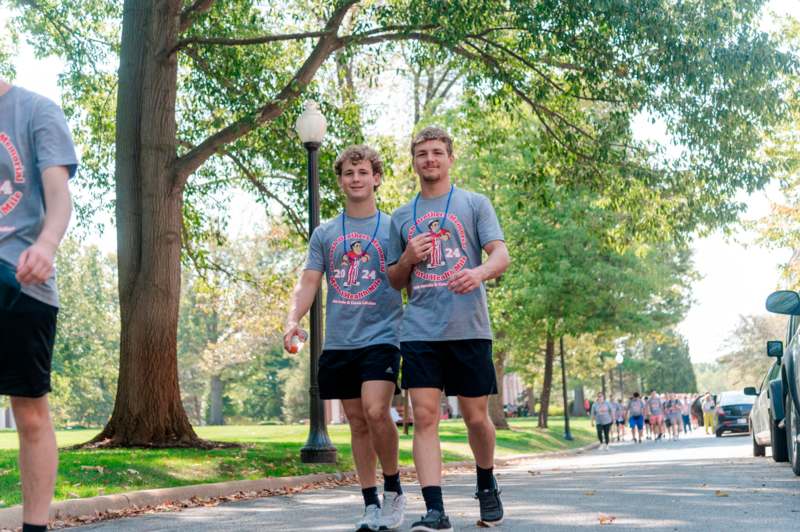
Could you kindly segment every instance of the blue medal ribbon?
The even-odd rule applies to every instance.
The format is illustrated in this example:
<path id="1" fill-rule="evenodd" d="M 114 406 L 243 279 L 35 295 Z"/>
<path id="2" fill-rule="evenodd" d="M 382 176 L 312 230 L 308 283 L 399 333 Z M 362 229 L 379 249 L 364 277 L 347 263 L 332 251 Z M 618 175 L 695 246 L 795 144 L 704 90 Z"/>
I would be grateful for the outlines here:
<path id="1" fill-rule="evenodd" d="M 363 250 L 362 255 L 366 255 L 366 254 L 376 237 L 380 225 L 381 213 L 379 209 L 377 215 L 377 220 L 374 232 L 370 240 Z M 345 220 L 346 216 L 344 209 L 341 216 L 342 218 L 342 232 L 344 240 L 344 245 L 345 253 L 346 255 L 349 249 L 345 224 Z"/>
<path id="2" fill-rule="evenodd" d="M 449 209 L 453 192 L 455 187 L 456 186 L 452 185 L 448 194 L 444 216 L 439 225 L 440 229 L 443 229 L 444 225 L 448 218 Z M 413 220 L 415 228 L 416 228 L 417 234 L 421 234 L 422 232 L 417 224 L 417 206 L 420 196 L 421 192 L 418 192 L 413 205 Z"/>

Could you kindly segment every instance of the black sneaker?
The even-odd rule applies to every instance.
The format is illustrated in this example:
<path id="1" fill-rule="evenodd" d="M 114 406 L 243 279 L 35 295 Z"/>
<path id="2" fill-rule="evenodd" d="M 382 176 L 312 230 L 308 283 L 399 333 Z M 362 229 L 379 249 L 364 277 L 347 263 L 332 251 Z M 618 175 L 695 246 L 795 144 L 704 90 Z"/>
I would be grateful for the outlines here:
<path id="1" fill-rule="evenodd" d="M 410 530 L 412 532 L 452 532 L 453 528 L 446 514 L 436 509 L 430 509 L 420 520 L 413 523 Z"/>
<path id="2" fill-rule="evenodd" d="M 479 502 L 480 510 L 480 519 L 476 524 L 480 527 L 494 527 L 499 525 L 503 522 L 504 514 L 502 503 L 499 496 L 501 492 L 495 483 L 495 489 L 478 490 L 475 495 Z"/>

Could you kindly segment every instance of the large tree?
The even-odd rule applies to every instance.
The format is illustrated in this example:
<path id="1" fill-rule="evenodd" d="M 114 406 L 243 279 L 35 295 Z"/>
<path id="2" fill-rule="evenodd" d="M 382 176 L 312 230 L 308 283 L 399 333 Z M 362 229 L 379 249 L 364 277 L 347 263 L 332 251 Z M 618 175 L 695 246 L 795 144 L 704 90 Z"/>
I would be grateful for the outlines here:
<path id="1" fill-rule="evenodd" d="M 240 183 L 266 202 L 283 205 L 287 219 L 299 229 L 303 180 L 295 178 L 304 157 L 290 131 L 302 95 L 320 95 L 340 143 L 358 136 L 353 106 L 336 111 L 319 82 L 332 57 L 345 62 L 359 55 L 369 77 L 381 66 L 380 51 L 399 40 L 414 43 L 420 53 L 458 63 L 478 98 L 526 102 L 553 144 L 570 157 L 585 179 L 613 168 L 644 183 L 657 176 L 636 162 L 649 155 L 645 146 L 616 142 L 635 114 L 646 111 L 660 117 L 687 153 L 662 184 L 695 207 L 684 211 L 687 225 L 698 211 L 706 218 L 730 219 L 736 214 L 735 191 L 758 187 L 771 176 L 772 164 L 757 157 L 761 136 L 783 111 L 776 74 L 793 67 L 793 59 L 756 28 L 762 1 L 688 0 L 683 2 L 610 0 L 519 2 L 489 0 L 289 1 L 274 5 L 247 0 L 101 0 L 16 0 L 22 15 L 13 21 L 42 54 L 59 54 L 67 60 L 65 107 L 81 125 L 77 137 L 86 144 L 84 177 L 96 185 L 98 199 L 106 201 L 112 180 L 117 224 L 121 321 L 120 375 L 114 414 L 98 440 L 115 445 L 193 445 L 199 443 L 181 406 L 176 363 L 176 345 L 182 244 L 199 233 L 192 223 L 214 208 L 205 202 L 214 193 L 225 195 L 231 184 Z M 601 103 L 604 113 L 587 112 L 586 102 Z M 332 180 L 328 176 L 323 198 L 330 206 Z"/>

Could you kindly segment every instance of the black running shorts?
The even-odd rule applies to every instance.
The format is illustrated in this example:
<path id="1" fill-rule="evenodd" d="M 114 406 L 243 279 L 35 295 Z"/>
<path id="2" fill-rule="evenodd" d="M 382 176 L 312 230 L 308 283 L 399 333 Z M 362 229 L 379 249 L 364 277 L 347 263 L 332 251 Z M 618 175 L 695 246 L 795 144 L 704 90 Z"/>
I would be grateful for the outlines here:
<path id="1" fill-rule="evenodd" d="M 397 382 L 400 366 L 400 352 L 397 347 L 389 344 L 381 344 L 352 350 L 324 350 L 319 361 L 318 381 L 321 399 L 353 399 L 360 398 L 362 383 L 369 381 L 387 381 L 395 384 L 395 393 L 399 393 Z"/>
<path id="2" fill-rule="evenodd" d="M 484 339 L 470 339 L 465 340 L 433 341 L 418 341 L 402 342 L 401 347 L 403 362 L 402 385 L 403 389 L 416 388 L 440 388 L 449 396 L 479 397 L 497 393 L 497 382 L 492 357 L 492 341 Z"/>
<path id="3" fill-rule="evenodd" d="M 4 395 L 35 398 L 43 396 L 51 391 L 50 382 L 51 361 L 56 331 L 58 309 L 21 293 L 10 309 L 0 310 L 0 336 L 3 344 L 0 348 L 0 395 Z"/>

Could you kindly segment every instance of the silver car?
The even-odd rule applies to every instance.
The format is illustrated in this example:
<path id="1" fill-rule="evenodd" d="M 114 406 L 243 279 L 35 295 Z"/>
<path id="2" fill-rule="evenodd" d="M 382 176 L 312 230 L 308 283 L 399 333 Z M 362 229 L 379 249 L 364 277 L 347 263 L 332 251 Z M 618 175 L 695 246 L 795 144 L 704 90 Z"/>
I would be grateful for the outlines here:
<path id="1" fill-rule="evenodd" d="M 755 396 L 755 401 L 749 417 L 749 423 L 751 430 L 754 456 L 765 456 L 765 447 L 772 446 L 772 459 L 777 462 L 787 462 L 787 453 L 784 429 L 779 426 L 780 420 L 776 421 L 775 409 L 776 401 L 781 402 L 781 394 L 776 392 L 776 384 L 780 389 L 782 347 L 781 342 L 768 342 L 768 356 L 778 358 L 765 374 L 758 388 L 748 387 L 743 390 L 746 395 Z"/>

